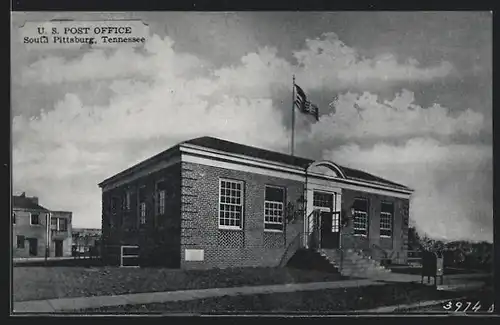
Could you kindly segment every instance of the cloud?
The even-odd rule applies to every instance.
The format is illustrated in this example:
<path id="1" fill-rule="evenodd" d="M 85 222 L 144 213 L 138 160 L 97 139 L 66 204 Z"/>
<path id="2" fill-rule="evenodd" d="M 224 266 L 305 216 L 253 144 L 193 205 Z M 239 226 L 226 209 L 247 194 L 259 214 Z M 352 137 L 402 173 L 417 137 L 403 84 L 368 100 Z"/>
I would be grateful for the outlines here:
<path id="1" fill-rule="evenodd" d="M 363 148 L 357 145 L 347 145 L 331 150 L 325 150 L 324 154 L 325 158 L 373 173 L 407 185 L 415 190 L 411 203 L 410 216 L 415 222 L 419 230 L 433 237 L 442 238 L 451 240 L 466 239 L 484 240 L 491 241 L 493 236 L 492 229 L 493 216 L 492 197 L 492 146 L 450 144 L 446 145 L 432 139 L 420 138 L 414 138 L 400 146 L 380 143 L 368 148 Z"/>
<path id="2" fill-rule="evenodd" d="M 276 48 L 264 47 L 242 57 L 239 66 L 222 67 L 214 71 L 213 75 L 219 78 L 219 82 L 241 92 L 252 93 L 253 89 L 260 90 L 259 94 L 265 94 L 268 86 L 289 87 L 291 74 L 295 73 L 305 89 L 325 89 L 336 90 L 383 81 L 387 83 L 397 81 L 419 81 L 424 82 L 450 75 L 455 70 L 451 63 L 444 61 L 438 66 L 422 67 L 415 59 L 409 58 L 401 64 L 393 54 L 386 54 L 371 58 L 364 58 L 353 48 L 348 46 L 333 33 L 324 33 L 321 38 L 305 40 L 305 48 L 292 53 L 299 64 L 295 65 L 277 56 Z M 23 84 L 34 83 L 43 83 L 47 84 L 79 81 L 91 79 L 105 79 L 139 77 L 158 77 L 164 72 L 168 75 L 180 73 L 184 74 L 189 71 L 199 74 L 211 67 L 211 64 L 188 53 L 176 53 L 173 49 L 174 41 L 167 37 L 161 38 L 154 34 L 148 41 L 142 51 L 124 47 L 111 53 L 103 50 L 94 50 L 87 53 L 81 58 L 69 60 L 59 57 L 50 57 L 36 61 L 23 70 L 21 79 Z M 178 63 L 173 66 L 164 63 L 175 59 Z"/>
<path id="3" fill-rule="evenodd" d="M 175 53 L 173 49 L 174 42 L 168 37 L 163 39 L 155 35 L 149 39 L 142 50 L 124 47 L 113 50 L 102 50 L 97 49 L 86 52 L 83 56 L 71 59 L 60 57 L 52 56 L 36 61 L 25 68 L 21 74 L 21 82 L 24 86 L 30 83 L 57 84 L 68 82 L 77 82 L 87 80 L 95 80 L 129 78 L 160 78 L 164 75 L 169 76 L 185 75 L 189 73 L 199 73 L 199 70 L 210 64 L 192 55 L 184 53 Z"/>
<path id="4" fill-rule="evenodd" d="M 263 48 L 243 56 L 238 64 L 217 68 L 192 54 L 173 51 L 174 42 L 169 38 L 152 37 L 143 50 L 91 51 L 72 59 L 61 57 L 41 58 L 22 69 L 21 85 L 27 92 L 38 87 L 68 87 L 68 91 L 49 109 L 41 112 L 38 117 L 15 116 L 13 120 L 13 170 L 14 190 L 39 196 L 42 204 L 53 209 L 73 210 L 75 225 L 93 227 L 100 226 L 100 192 L 96 183 L 180 141 L 203 135 L 212 135 L 243 143 L 281 151 L 288 145 L 288 134 L 282 122 L 281 104 L 274 94 L 289 89 L 291 74 L 296 73 L 305 90 L 336 89 L 349 85 L 404 80 L 428 81 L 449 74 L 449 64 L 423 68 L 415 61 L 399 63 L 393 58 L 361 58 L 354 48 L 348 47 L 330 34 L 319 40 L 307 40 L 305 49 L 295 52 L 298 66 L 279 57 L 274 48 Z M 320 146 L 332 150 L 332 139 L 339 139 L 344 143 L 370 138 L 398 137 L 437 133 L 443 135 L 460 133 L 473 134 L 482 127 L 483 116 L 470 110 L 454 117 L 444 108 L 438 105 L 425 109 L 413 103 L 413 94 L 404 90 L 393 101 L 381 103 L 377 96 L 369 93 L 356 94 L 348 92 L 340 96 L 336 114 L 324 117 L 299 137 L 303 146 Z M 346 158 L 352 166 L 361 159 L 355 157 L 365 149 L 346 147 L 340 151 L 333 149 L 332 154 Z M 83 84 L 89 87 L 102 87 L 109 99 L 96 104 L 84 96 L 92 96 L 93 90 L 78 88 Z M 430 161 L 444 152 L 437 150 L 425 164 L 439 163 L 443 160 Z M 390 160 L 379 166 L 395 166 Z M 31 103 L 38 105 L 35 96 Z M 369 155 L 364 161 L 377 156 Z"/>
<path id="5" fill-rule="evenodd" d="M 29 118 L 22 116 L 14 116 L 12 128 L 14 142 L 13 159 L 14 190 L 33 192 L 49 207 L 55 209 L 69 209 L 75 212 L 75 221 L 99 226 L 100 215 L 98 205 L 100 194 L 97 184 L 105 178 L 180 141 L 203 135 L 211 135 L 277 150 L 288 143 L 286 130 L 281 123 L 281 114 L 265 94 L 260 98 L 243 97 L 232 93 L 233 82 L 200 76 L 193 72 L 193 63 L 200 63 L 195 57 L 183 54 L 177 55 L 171 50 L 172 42 L 155 38 L 148 46 L 148 53 L 139 57 L 132 51 L 107 56 L 100 53 L 89 53 L 80 60 L 83 64 L 58 60 L 45 60 L 37 65 L 37 73 L 46 70 L 44 83 L 57 83 L 97 77 L 114 78 L 109 84 L 112 94 L 107 105 L 85 105 L 78 93 L 68 93 L 49 110 L 41 112 L 39 117 Z M 60 63 L 59 72 L 50 72 L 41 66 Z M 141 68 L 124 64 L 136 60 L 140 61 Z M 148 79 L 134 78 L 134 74 L 141 74 Z M 91 208 L 87 205 L 90 197 L 94 203 Z M 81 202 L 76 198 L 81 195 L 86 197 Z M 130 56 L 122 57 L 117 61 L 117 56 Z"/>
<path id="6" fill-rule="evenodd" d="M 327 141 L 331 139 L 336 139 L 340 141 L 349 141 L 362 140 L 368 138 L 376 139 L 393 138 L 409 138 L 423 136 L 449 137 L 459 134 L 464 134 L 468 136 L 474 136 L 487 129 L 483 115 L 470 109 L 454 115 L 446 108 L 438 104 L 425 108 L 414 103 L 414 94 L 410 91 L 404 89 L 391 101 L 381 102 L 376 94 L 365 92 L 361 94 L 348 92 L 344 94 L 340 94 L 335 104 L 335 112 L 322 116 L 319 122 L 313 125 L 310 132 L 302 136 L 309 141 L 315 140 L 322 141 Z"/>
<path id="7" fill-rule="evenodd" d="M 404 62 L 399 62 L 393 54 L 385 54 L 370 58 L 362 57 L 356 49 L 348 46 L 334 33 L 324 33 L 321 38 L 306 40 L 306 48 L 295 52 L 294 56 L 302 69 L 298 71 L 298 78 L 306 87 L 314 89 L 343 89 L 357 85 L 364 85 L 381 81 L 388 82 L 411 81 L 427 82 L 438 78 L 442 78 L 452 74 L 455 70 L 451 62 L 443 61 L 438 66 L 421 67 L 420 63 L 413 58 L 409 58 Z"/>

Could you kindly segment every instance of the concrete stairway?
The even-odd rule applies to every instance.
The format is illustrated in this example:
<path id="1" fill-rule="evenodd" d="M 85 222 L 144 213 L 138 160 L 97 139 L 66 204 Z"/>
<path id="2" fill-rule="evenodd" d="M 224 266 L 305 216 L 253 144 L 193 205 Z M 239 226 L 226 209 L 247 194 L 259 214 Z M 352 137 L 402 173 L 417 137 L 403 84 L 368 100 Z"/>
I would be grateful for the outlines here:
<path id="1" fill-rule="evenodd" d="M 300 249 L 295 252 L 292 258 L 288 261 L 287 266 L 290 267 L 300 269 L 321 271 L 331 273 L 339 273 L 338 268 L 334 265 L 327 259 L 317 251 L 312 249 Z"/>
<path id="2" fill-rule="evenodd" d="M 345 250 L 342 263 L 341 262 L 341 255 L 340 250 L 330 249 L 320 249 L 319 253 L 340 271 L 341 274 L 345 276 L 368 278 L 386 278 L 391 275 L 391 271 L 388 269 L 380 265 L 378 261 L 371 259 L 371 257 L 365 255 L 361 252 L 351 249 Z"/>

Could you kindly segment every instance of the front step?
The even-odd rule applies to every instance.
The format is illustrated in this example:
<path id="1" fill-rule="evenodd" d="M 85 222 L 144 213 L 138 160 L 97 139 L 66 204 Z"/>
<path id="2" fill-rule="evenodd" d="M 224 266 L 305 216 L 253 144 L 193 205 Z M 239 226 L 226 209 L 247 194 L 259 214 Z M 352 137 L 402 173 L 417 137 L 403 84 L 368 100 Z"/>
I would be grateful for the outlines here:
<path id="1" fill-rule="evenodd" d="M 344 252 L 344 258 L 341 265 L 340 251 L 336 250 L 332 250 L 320 249 L 319 252 L 322 256 L 338 269 L 339 269 L 341 274 L 345 276 L 351 276 L 373 278 L 385 276 L 391 273 L 390 270 L 380 265 L 380 263 L 368 257 L 362 255 L 352 250 L 348 250 Z"/>
<path id="2" fill-rule="evenodd" d="M 290 259 L 287 264 L 287 266 L 299 269 L 305 269 L 314 270 L 331 273 L 340 273 L 337 267 L 333 264 L 326 258 L 319 253 L 318 251 L 310 249 L 298 249 L 295 253 Z"/>

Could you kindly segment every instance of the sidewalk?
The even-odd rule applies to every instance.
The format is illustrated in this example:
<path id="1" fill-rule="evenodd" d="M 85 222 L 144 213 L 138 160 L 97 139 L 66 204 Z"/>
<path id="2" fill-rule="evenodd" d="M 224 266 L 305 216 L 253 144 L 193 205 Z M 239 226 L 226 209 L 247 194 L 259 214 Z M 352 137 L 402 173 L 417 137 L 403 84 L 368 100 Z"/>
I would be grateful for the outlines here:
<path id="1" fill-rule="evenodd" d="M 81 297 L 28 301 L 14 302 L 14 312 L 19 313 L 48 313 L 64 311 L 72 311 L 110 306 L 115 306 L 131 304 L 136 305 L 141 304 L 162 303 L 174 301 L 182 301 L 214 297 L 274 293 L 282 293 L 300 291 L 310 291 L 326 289 L 344 288 L 374 285 L 384 285 L 384 283 L 367 279 L 341 281 L 276 285 L 236 287 L 228 288 L 215 288 L 211 289 L 140 293 L 123 295 L 106 296 Z"/>
<path id="2" fill-rule="evenodd" d="M 376 277 L 376 279 L 384 281 L 405 282 L 416 282 L 421 283 L 422 279 L 421 275 L 417 275 L 392 272 L 387 274 Z M 459 282 L 469 282 L 471 279 L 484 278 L 492 275 L 485 273 L 473 273 L 471 274 L 465 274 L 445 275 L 443 278 L 443 285 L 448 284 L 453 284 Z M 428 283 L 427 282 L 427 277 L 424 277 L 424 284 Z M 434 279 L 435 278 L 431 277 L 429 282 L 433 283 Z M 440 277 L 437 278 L 438 284 L 440 283 Z"/>

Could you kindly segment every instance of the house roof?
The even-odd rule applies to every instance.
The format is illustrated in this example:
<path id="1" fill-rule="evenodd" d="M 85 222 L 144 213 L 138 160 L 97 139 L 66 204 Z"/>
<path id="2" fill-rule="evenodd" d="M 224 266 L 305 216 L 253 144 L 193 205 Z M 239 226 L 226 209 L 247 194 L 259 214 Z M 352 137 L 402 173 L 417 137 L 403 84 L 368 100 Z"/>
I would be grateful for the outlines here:
<path id="1" fill-rule="evenodd" d="M 32 210 L 49 211 L 49 210 L 42 206 L 32 201 L 29 197 L 17 196 L 12 196 L 12 208 L 24 209 L 28 210 Z"/>
<path id="2" fill-rule="evenodd" d="M 212 137 L 205 136 L 189 140 L 182 143 L 183 144 L 190 144 L 225 152 L 239 154 L 262 159 L 286 164 L 304 168 L 305 168 L 315 161 L 308 159 L 294 156 L 250 146 L 224 140 Z"/>
<path id="3" fill-rule="evenodd" d="M 294 156 L 255 147 L 240 144 L 208 136 L 189 140 L 182 143 L 186 143 L 229 153 L 234 153 L 287 164 L 302 168 L 307 168 L 314 160 Z M 363 171 L 339 165 L 335 163 L 346 177 L 348 179 L 366 181 L 364 182 L 376 183 L 407 190 L 411 190 L 404 185 L 393 182 L 388 180 Z"/>
<path id="4" fill-rule="evenodd" d="M 290 155 L 273 151 L 237 143 L 213 137 L 205 136 L 188 140 L 181 143 L 154 156 L 149 159 L 127 169 L 99 183 L 99 186 L 103 186 L 104 184 L 143 166 L 148 162 L 158 158 L 169 152 L 173 152 L 184 144 L 193 145 L 197 146 L 229 153 L 237 154 L 285 164 L 306 169 L 314 160 Z M 393 182 L 363 171 L 335 164 L 348 179 L 383 185 L 410 191 L 412 190 L 404 185 Z"/>
<path id="5" fill-rule="evenodd" d="M 340 168 L 344 174 L 348 179 L 359 180 L 376 183 L 384 184 L 390 186 L 399 188 L 407 190 L 412 190 L 406 186 L 374 175 L 360 170 L 350 168 L 336 164 Z"/>

